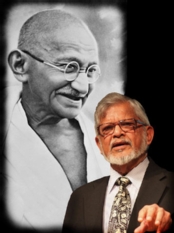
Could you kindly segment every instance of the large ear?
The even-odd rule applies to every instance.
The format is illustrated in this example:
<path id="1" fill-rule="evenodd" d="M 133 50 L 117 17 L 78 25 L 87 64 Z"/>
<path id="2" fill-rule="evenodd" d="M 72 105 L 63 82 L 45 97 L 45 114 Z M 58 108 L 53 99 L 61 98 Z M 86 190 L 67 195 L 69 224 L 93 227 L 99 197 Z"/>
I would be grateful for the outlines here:
<path id="1" fill-rule="evenodd" d="M 28 75 L 25 75 L 28 70 L 28 62 L 27 55 L 21 51 L 17 49 L 11 52 L 10 53 L 8 57 L 8 61 L 9 65 L 15 76 L 18 81 L 23 82 L 27 82 L 28 78 Z"/>
<path id="2" fill-rule="evenodd" d="M 154 137 L 154 128 L 151 126 L 146 126 L 147 138 L 147 144 L 150 145 Z"/>
<path id="3" fill-rule="evenodd" d="M 95 140 L 97 145 L 99 149 L 101 154 L 103 154 L 103 151 L 101 143 L 99 138 L 98 137 L 97 135 L 95 138 Z"/>

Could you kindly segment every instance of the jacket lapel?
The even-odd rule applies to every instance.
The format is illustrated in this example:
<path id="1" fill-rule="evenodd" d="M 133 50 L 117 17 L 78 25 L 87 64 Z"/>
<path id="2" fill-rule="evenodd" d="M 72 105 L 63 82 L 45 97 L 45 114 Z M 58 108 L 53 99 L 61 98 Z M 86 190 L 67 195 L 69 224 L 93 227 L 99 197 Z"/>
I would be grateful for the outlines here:
<path id="1" fill-rule="evenodd" d="M 101 181 L 100 183 L 94 183 L 94 189 L 92 195 L 88 195 L 89 197 L 84 200 L 85 204 L 85 215 L 84 213 L 86 227 L 87 231 L 88 232 L 93 233 L 91 232 L 98 233 L 102 233 L 103 219 L 103 208 L 105 199 L 105 195 L 109 177 L 104 177 Z"/>
<path id="2" fill-rule="evenodd" d="M 137 197 L 131 216 L 130 223 L 128 229 L 128 233 L 130 233 L 134 232 L 135 228 L 139 226 L 139 222 L 137 220 L 139 210 L 146 205 L 157 203 L 157 205 L 165 189 L 166 185 L 162 182 L 161 181 L 165 176 L 165 175 L 162 171 L 162 169 L 158 166 L 151 160 L 150 159 L 150 163 L 145 174 L 144 178 Z"/>

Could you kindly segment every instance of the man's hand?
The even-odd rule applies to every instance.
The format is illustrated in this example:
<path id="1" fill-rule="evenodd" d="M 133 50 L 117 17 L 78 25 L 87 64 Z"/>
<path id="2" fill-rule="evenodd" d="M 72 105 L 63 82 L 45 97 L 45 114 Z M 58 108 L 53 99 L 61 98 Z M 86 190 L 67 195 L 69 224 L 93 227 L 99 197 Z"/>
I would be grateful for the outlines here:
<path id="1" fill-rule="evenodd" d="M 135 229 L 134 233 L 143 233 L 147 231 L 156 231 L 156 233 L 160 233 L 166 231 L 170 226 L 172 222 L 172 219 L 170 213 L 166 211 L 162 208 L 160 207 L 156 204 L 151 204 L 153 205 L 147 205 L 142 208 L 139 212 L 138 217 L 138 221 L 140 222 L 140 226 L 139 227 Z"/>

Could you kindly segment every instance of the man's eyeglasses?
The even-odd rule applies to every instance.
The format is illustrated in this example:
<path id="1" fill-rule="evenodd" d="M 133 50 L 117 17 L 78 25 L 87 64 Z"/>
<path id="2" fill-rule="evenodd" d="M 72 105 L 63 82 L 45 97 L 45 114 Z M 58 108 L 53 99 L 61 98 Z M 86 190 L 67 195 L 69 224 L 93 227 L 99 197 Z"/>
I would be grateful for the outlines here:
<path id="1" fill-rule="evenodd" d="M 25 50 L 22 50 L 22 51 L 30 56 L 34 59 L 38 61 L 54 68 L 59 70 L 60 71 L 64 73 L 64 76 L 67 81 L 71 81 L 75 80 L 78 76 L 79 73 L 86 73 L 87 75 L 89 85 L 90 84 L 96 82 L 97 80 L 100 76 L 101 75 L 100 68 L 99 66 L 95 64 L 90 66 L 86 68 L 80 68 L 80 66 L 77 61 L 72 61 L 68 63 L 64 62 L 61 63 L 61 62 L 55 65 L 49 62 L 47 62 L 39 58 L 34 55 L 33 55 L 29 52 Z"/>
<path id="2" fill-rule="evenodd" d="M 116 123 L 106 123 L 99 125 L 97 129 L 98 129 L 98 133 L 102 136 L 105 137 L 109 135 L 113 134 L 116 125 L 119 125 L 120 129 L 124 132 L 126 133 L 129 132 L 133 131 L 140 126 L 146 126 L 148 125 L 144 123 L 139 120 L 137 120 L 133 118 L 129 119 L 121 120 Z"/>

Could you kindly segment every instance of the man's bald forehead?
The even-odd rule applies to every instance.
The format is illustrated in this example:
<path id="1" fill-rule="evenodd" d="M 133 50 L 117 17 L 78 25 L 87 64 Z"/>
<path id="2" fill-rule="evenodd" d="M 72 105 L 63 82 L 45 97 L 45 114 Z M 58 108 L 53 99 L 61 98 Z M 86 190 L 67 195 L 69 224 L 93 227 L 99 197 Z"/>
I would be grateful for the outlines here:
<path id="1" fill-rule="evenodd" d="M 37 45 L 38 40 L 39 36 L 42 38 L 52 35 L 55 31 L 59 30 L 60 31 L 68 27 L 81 27 L 88 31 L 92 36 L 93 36 L 89 29 L 88 28 L 84 23 L 83 21 L 67 12 L 60 10 L 45 10 L 47 11 L 42 11 L 37 13 L 28 19 L 24 24 L 21 29 L 18 42 L 18 48 L 21 49 L 34 49 Z"/>
<path id="2" fill-rule="evenodd" d="M 39 27 L 48 29 L 53 28 L 59 27 L 60 28 L 65 26 L 71 24 L 75 23 L 76 24 L 82 25 L 82 21 L 74 16 L 67 12 L 66 12 L 59 10 L 47 10 L 45 11 L 41 11 L 34 15 L 28 20 L 31 25 L 33 20 L 33 25 L 36 29 L 39 25 Z"/>

